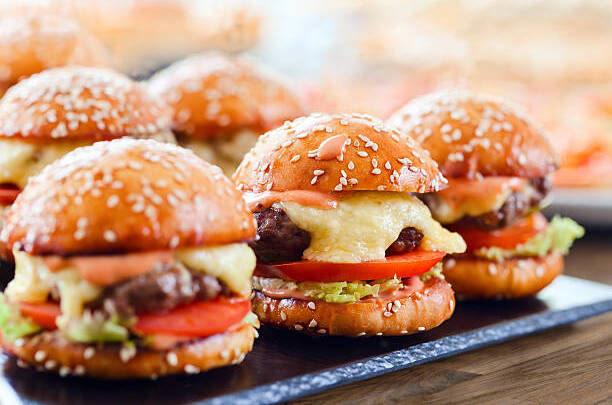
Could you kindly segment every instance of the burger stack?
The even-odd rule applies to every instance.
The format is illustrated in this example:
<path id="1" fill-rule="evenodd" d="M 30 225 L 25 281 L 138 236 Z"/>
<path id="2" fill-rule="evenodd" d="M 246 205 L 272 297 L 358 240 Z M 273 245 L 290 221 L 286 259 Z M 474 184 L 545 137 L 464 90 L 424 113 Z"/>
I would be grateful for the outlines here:
<path id="1" fill-rule="evenodd" d="M 362 114 L 307 114 L 301 99 L 286 81 L 254 61 L 212 53 L 196 55 L 176 63 L 142 84 L 110 69 L 93 37 L 79 45 L 36 27 L 52 23 L 29 19 L 23 23 L 35 39 L 9 51 L 15 61 L 2 82 L 8 90 L 0 101 L 0 240 L 2 260 L 14 264 L 15 274 L 0 298 L 0 332 L 2 347 L 25 364 L 62 375 L 74 374 L 113 379 L 199 373 L 212 368 L 240 363 L 253 347 L 259 323 L 321 337 L 335 335 L 351 337 L 405 335 L 435 328 L 454 314 L 456 293 L 465 298 L 517 298 L 536 294 L 562 272 L 564 254 L 584 230 L 568 218 L 553 218 L 549 223 L 538 211 L 546 202 L 557 160 L 547 138 L 531 120 L 501 100 L 467 93 L 434 94 L 414 100 L 386 121 Z M 60 60 L 26 47 L 48 42 L 62 51 Z"/>

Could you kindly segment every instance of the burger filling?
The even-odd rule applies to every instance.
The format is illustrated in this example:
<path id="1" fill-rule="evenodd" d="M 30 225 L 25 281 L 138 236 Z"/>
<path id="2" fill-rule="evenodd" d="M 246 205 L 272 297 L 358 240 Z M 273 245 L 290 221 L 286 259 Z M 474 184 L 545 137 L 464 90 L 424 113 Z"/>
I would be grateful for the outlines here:
<path id="1" fill-rule="evenodd" d="M 32 256 L 20 251 L 14 251 L 16 263 L 15 275 L 0 300 L 0 328 L 5 338 L 12 339 L 32 334 L 44 329 L 56 329 L 69 340 L 77 342 L 131 342 L 141 345 L 158 345 L 162 341 L 170 344 L 209 336 L 241 325 L 250 313 L 248 297 L 252 272 L 255 265 L 255 256 L 247 244 L 233 244 L 224 246 L 178 250 L 173 252 L 146 253 L 130 255 L 67 258 Z M 119 267 L 123 276 L 116 279 Z"/>
<path id="2" fill-rule="evenodd" d="M 204 137 L 200 138 L 177 133 L 176 136 L 179 144 L 184 147 L 193 150 L 198 156 L 207 161 L 218 166 L 228 175 L 232 175 L 245 155 L 255 144 L 258 138 L 258 134 L 250 130 L 243 130 L 227 134 L 210 137 Z"/>
<path id="3" fill-rule="evenodd" d="M 354 192 L 342 196 L 335 208 L 324 208 L 302 204 L 296 201 L 279 201 L 255 213 L 258 225 L 258 240 L 250 243 L 260 263 L 256 271 L 254 288 L 267 294 L 290 293 L 296 298 L 310 297 L 330 302 L 349 302 L 365 298 L 382 296 L 389 293 L 405 289 L 423 274 L 432 269 L 445 253 L 464 252 L 465 244 L 459 235 L 448 231 L 432 218 L 428 208 L 415 197 L 406 193 L 378 192 Z M 344 274 L 348 278 L 329 280 L 333 272 L 338 272 L 337 279 Z"/>
<path id="4" fill-rule="evenodd" d="M 585 230 L 571 219 L 556 217 L 548 224 L 539 211 L 545 204 L 551 189 L 551 180 L 547 177 L 527 179 L 512 177 L 488 177 L 480 180 L 450 179 L 448 188 L 438 193 L 426 194 L 420 197 L 430 208 L 433 216 L 450 229 L 461 234 L 466 241 L 468 250 L 472 255 L 491 260 L 501 260 L 512 257 L 544 256 L 552 252 L 566 254 L 575 239 L 583 236 Z"/>

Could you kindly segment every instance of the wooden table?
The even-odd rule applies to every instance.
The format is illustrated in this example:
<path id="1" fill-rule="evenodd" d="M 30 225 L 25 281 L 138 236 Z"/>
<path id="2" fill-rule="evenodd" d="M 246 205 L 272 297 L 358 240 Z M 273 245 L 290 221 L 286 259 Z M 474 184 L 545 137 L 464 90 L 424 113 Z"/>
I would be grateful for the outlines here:
<path id="1" fill-rule="evenodd" d="M 433 403 L 437 404 L 474 403 L 491 403 L 500 404 L 511 403 L 532 404 L 553 403 L 576 404 L 612 403 L 612 312 L 582 322 L 430 363 L 338 388 L 302 399 L 294 403 L 314 403 L 318 404 L 341 403 L 367 404 L 380 403 Z M 591 232 L 585 238 L 577 242 L 567 260 L 565 274 L 612 284 L 612 232 Z"/>

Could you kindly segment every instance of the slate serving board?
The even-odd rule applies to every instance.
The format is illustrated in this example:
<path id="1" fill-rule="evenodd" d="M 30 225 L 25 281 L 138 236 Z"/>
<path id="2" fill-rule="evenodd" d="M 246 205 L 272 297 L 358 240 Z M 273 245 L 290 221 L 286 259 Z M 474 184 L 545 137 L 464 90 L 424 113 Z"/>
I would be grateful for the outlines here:
<path id="1" fill-rule="evenodd" d="M 604 313 L 612 310 L 612 286 L 592 282 L 563 275 L 535 298 L 513 301 L 481 302 L 460 302 L 452 319 L 434 330 L 411 336 L 352 339 L 327 337 L 313 338 L 284 331 L 262 328 L 254 349 L 241 365 L 215 370 L 201 375 L 122 382 L 99 381 L 76 377 L 63 378 L 18 367 L 14 359 L 0 354 L 0 403 L 93 405 L 152 404 L 201 404 L 212 403 L 251 404 L 280 402 L 438 359 Z"/>

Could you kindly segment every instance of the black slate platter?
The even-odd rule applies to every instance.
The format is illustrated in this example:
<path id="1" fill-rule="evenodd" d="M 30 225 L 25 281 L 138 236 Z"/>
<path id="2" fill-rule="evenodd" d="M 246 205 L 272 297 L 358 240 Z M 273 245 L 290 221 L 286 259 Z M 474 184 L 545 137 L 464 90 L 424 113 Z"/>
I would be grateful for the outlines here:
<path id="1" fill-rule="evenodd" d="M 377 337 L 357 339 L 323 337 L 313 338 L 289 332 L 263 328 L 252 352 L 241 365 L 216 370 L 196 376 L 163 378 L 154 381 L 144 380 L 125 382 L 99 381 L 75 377 L 61 378 L 53 375 L 17 367 L 15 360 L 7 355 L 0 355 L 0 403 L 93 405 L 150 404 L 199 404 L 212 403 L 251 404 L 280 402 L 460 353 L 600 314 L 612 310 L 612 287 L 563 275 L 535 298 L 513 301 L 481 302 L 460 302 L 452 319 L 432 331 L 410 336 L 396 337 Z"/>

